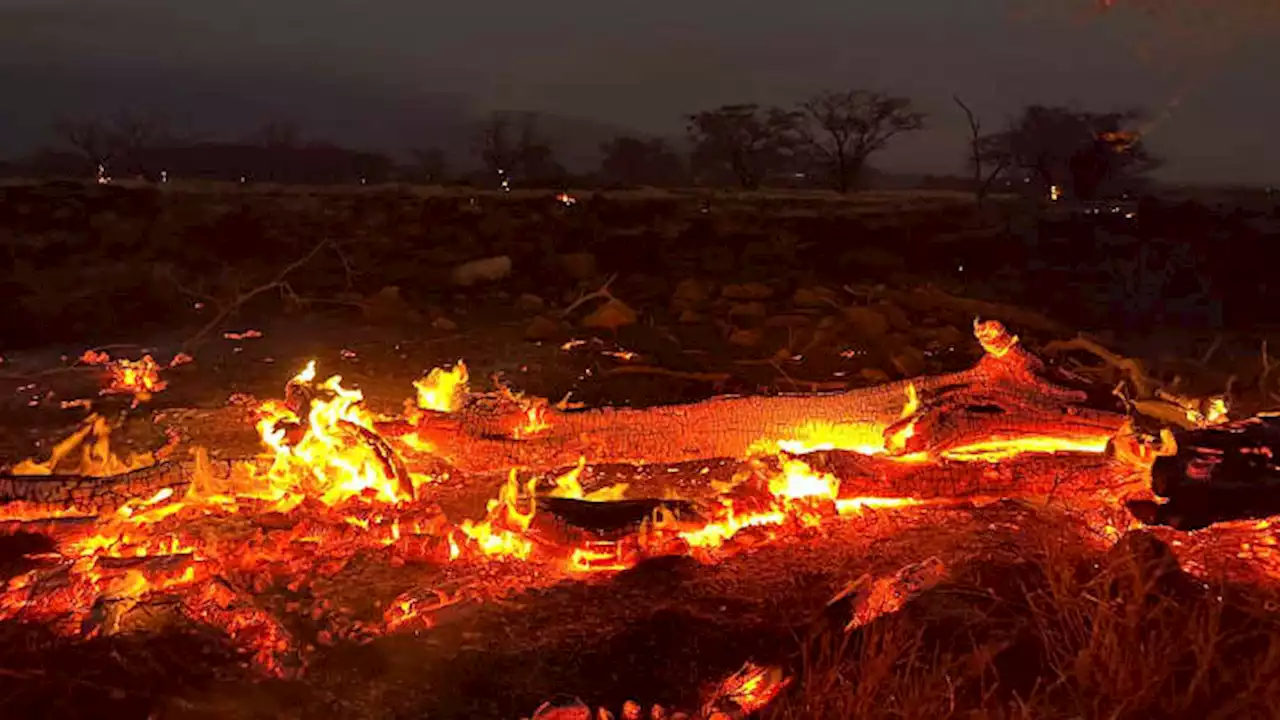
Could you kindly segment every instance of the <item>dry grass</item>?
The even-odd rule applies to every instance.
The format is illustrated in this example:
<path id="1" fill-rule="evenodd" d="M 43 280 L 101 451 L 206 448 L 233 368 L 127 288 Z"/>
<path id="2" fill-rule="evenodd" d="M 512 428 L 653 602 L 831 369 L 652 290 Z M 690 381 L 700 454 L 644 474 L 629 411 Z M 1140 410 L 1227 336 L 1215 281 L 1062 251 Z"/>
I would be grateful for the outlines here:
<path id="1" fill-rule="evenodd" d="M 1236 588 L 1207 586 L 1180 572 L 1167 549 L 1149 536 L 1132 536 L 1109 556 L 1093 557 L 1049 540 L 1023 552 L 1023 561 L 961 568 L 950 581 L 913 600 L 903 611 L 849 634 L 833 627 L 818 634 L 803 650 L 799 686 L 770 710 L 771 720 L 798 718 L 1233 718 L 1274 717 L 1280 705 L 1280 625 L 1274 613 L 1275 598 Z"/>

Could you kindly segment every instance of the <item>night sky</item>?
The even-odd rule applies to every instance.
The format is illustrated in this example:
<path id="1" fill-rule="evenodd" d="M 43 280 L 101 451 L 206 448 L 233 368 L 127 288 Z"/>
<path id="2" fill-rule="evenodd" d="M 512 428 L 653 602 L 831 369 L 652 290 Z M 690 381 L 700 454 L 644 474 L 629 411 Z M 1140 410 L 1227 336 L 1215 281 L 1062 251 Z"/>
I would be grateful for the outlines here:
<path id="1" fill-rule="evenodd" d="M 1155 111 L 1182 100 L 1148 138 L 1169 160 L 1165 178 L 1203 181 L 1280 182 L 1280 148 L 1272 138 L 1280 122 L 1280 97 L 1271 74 L 1280 66 L 1280 42 L 1254 38 L 1223 60 L 1193 50 L 1207 39 L 1160 44 L 1144 59 L 1140 51 L 1155 32 L 1145 24 L 1117 15 L 1081 19 L 1020 13 L 1013 2 L 994 0 L 791 0 L 787 2 L 748 0 L 598 0 L 433 2 L 426 0 L 183 0 L 0 0 L 0 152 L 13 152 L 47 140 L 46 128 L 53 115 L 110 113 L 122 106 L 158 106 L 184 128 L 218 134 L 247 129 L 283 113 L 342 142 L 373 143 L 408 133 L 406 117 L 443 116 L 441 128 L 485 107 L 526 108 L 644 131 L 679 134 L 682 113 L 735 101 L 788 102 L 823 88 L 880 88 L 911 96 L 932 115 L 930 131 L 897 145 L 877 163 L 888 171 L 949 173 L 959 168 L 965 128 L 950 95 L 959 92 L 992 126 L 1027 102 L 1070 104 L 1098 110 L 1142 105 Z M 1226 22 L 1213 41 L 1222 43 L 1239 29 Z M 1024 5 L 1062 5 L 1070 0 L 1023 0 Z"/>

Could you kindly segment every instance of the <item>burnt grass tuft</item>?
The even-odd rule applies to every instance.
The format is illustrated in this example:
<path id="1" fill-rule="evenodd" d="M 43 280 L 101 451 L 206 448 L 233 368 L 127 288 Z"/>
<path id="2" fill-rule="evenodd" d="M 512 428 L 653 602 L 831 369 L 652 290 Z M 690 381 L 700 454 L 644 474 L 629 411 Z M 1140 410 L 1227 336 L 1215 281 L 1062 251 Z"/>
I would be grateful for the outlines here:
<path id="1" fill-rule="evenodd" d="M 1023 558 L 1011 563 L 977 563 L 958 568 L 946 582 L 922 594 L 900 611 L 849 634 L 833 629 L 816 635 L 801 651 L 800 684 L 764 715 L 770 719 L 849 717 L 1151 718 L 1272 718 L 1280 698 L 1280 626 L 1274 614 L 1275 592 L 1203 583 L 1182 572 L 1165 544 L 1141 531 L 1126 536 L 1109 554 L 1098 556 L 1052 542 L 1029 548 Z"/>

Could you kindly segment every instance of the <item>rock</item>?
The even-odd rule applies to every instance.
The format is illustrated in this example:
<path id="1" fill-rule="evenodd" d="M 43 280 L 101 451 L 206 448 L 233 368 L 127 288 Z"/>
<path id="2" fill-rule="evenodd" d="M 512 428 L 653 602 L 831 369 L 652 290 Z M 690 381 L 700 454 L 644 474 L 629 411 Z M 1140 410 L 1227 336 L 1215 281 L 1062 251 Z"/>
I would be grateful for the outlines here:
<path id="1" fill-rule="evenodd" d="M 925 368 L 926 357 L 920 349 L 910 346 L 906 346 L 891 354 L 890 360 L 899 372 L 908 377 L 919 375 Z"/>
<path id="2" fill-rule="evenodd" d="M 767 310 L 764 304 L 760 302 L 746 302 L 742 303 L 735 303 L 729 310 L 729 318 L 737 317 L 756 318 L 764 317 L 767 313 Z"/>
<path id="3" fill-rule="evenodd" d="M 825 287 L 815 287 L 811 288 L 798 288 L 792 296 L 792 302 L 796 307 L 805 308 L 817 308 L 830 307 L 837 297 L 836 293 Z"/>
<path id="4" fill-rule="evenodd" d="M 432 323 L 432 327 L 438 330 L 448 332 L 452 332 L 459 329 L 459 325 L 454 321 L 442 316 L 435 319 Z"/>
<path id="5" fill-rule="evenodd" d="M 372 322 L 383 322 L 405 320 L 422 320 L 421 315 L 403 300 L 398 286 L 386 286 L 366 300 L 362 306 L 362 311 L 366 319 Z"/>
<path id="6" fill-rule="evenodd" d="M 843 315 L 854 333 L 860 340 L 876 340 L 881 338 L 890 330 L 890 323 L 884 315 L 869 307 L 855 306 L 844 309 Z"/>
<path id="7" fill-rule="evenodd" d="M 554 339 L 560 336 L 565 331 L 561 323 L 545 316 L 540 315 L 533 318 L 526 327 L 524 333 L 525 340 L 536 341 L 542 341 Z"/>
<path id="8" fill-rule="evenodd" d="M 522 293 L 516 301 L 516 307 L 518 311 L 528 314 L 540 313 L 545 307 L 545 301 L 537 295 L 529 293 Z"/>
<path id="9" fill-rule="evenodd" d="M 705 320 L 705 316 L 691 309 L 685 309 L 680 315 L 677 322 L 684 324 L 694 324 L 699 323 Z"/>
<path id="10" fill-rule="evenodd" d="M 759 329 L 737 329 L 732 332 L 728 339 L 730 344 L 741 347 L 754 347 L 760 344 L 763 339 L 763 332 Z"/>
<path id="11" fill-rule="evenodd" d="M 881 348 L 890 352 L 895 352 L 901 349 L 914 347 L 911 336 L 907 333 L 893 332 L 883 338 L 880 343 Z"/>
<path id="12" fill-rule="evenodd" d="M 597 264 L 595 255 L 591 253 L 579 252 L 561 255 L 559 259 L 560 266 L 568 276 L 576 280 L 586 280 L 595 277 L 597 272 Z"/>
<path id="13" fill-rule="evenodd" d="M 890 376 L 882 370 L 877 368 L 863 368 L 859 373 L 862 378 L 873 383 L 886 383 L 890 381 Z"/>
<path id="14" fill-rule="evenodd" d="M 963 346 L 971 342 L 972 333 L 964 331 L 952 325 L 946 325 L 939 328 L 935 340 L 940 343 L 947 346 Z"/>
<path id="15" fill-rule="evenodd" d="M 853 265 L 864 268 L 884 270 L 899 269 L 907 267 L 906 261 L 902 256 L 874 246 L 865 245 L 853 248 L 846 252 L 839 260 L 839 264 L 843 266 Z"/>
<path id="16" fill-rule="evenodd" d="M 903 331 L 909 330 L 912 324 L 908 315 L 903 309 L 891 303 L 883 302 L 875 306 L 875 310 L 885 316 L 892 328 L 896 330 Z"/>
<path id="17" fill-rule="evenodd" d="M 619 300 L 611 299 L 584 318 L 581 323 L 583 327 L 602 329 L 615 330 L 620 327 L 631 325 L 637 321 L 637 315 L 635 311 Z"/>
<path id="18" fill-rule="evenodd" d="M 796 329 L 808 327 L 813 324 L 812 318 L 804 315 L 783 314 L 768 317 L 764 323 L 765 327 L 775 328 L 775 327 Z"/>
<path id="19" fill-rule="evenodd" d="M 970 341 L 972 336 L 951 325 L 945 325 L 937 327 L 922 327 L 914 329 L 913 334 L 920 339 L 929 343 L 948 348 L 963 347 Z"/>
<path id="20" fill-rule="evenodd" d="M 720 277 L 728 274 L 733 271 L 736 260 L 735 255 L 729 249 L 719 245 L 707 245 L 701 252 L 700 264 L 703 270 L 715 277 Z"/>
<path id="21" fill-rule="evenodd" d="M 751 283 L 726 285 L 722 290 L 721 295 L 725 298 L 732 300 L 762 300 L 771 298 L 774 294 L 774 290 L 762 283 L 753 282 Z"/>
<path id="22" fill-rule="evenodd" d="M 710 297 L 709 287 L 694 278 L 686 278 L 677 284 L 672 296 L 671 307 L 674 312 L 681 312 L 687 310 L 695 310 L 701 308 Z"/>
<path id="23" fill-rule="evenodd" d="M 464 263 L 454 268 L 451 274 L 452 282 L 459 287 L 470 287 L 480 283 L 496 281 L 508 277 L 512 271 L 512 262 L 509 256 L 503 255 Z"/>

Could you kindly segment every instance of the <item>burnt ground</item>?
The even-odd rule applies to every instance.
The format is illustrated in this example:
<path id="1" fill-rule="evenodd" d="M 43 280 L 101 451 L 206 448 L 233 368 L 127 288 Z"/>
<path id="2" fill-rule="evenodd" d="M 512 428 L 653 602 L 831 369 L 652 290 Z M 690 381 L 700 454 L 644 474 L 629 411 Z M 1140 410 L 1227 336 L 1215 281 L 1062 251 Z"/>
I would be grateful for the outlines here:
<path id="1" fill-rule="evenodd" d="M 1269 387 L 1256 347 L 1267 336 L 1269 289 L 1232 281 L 1212 241 L 1231 235 L 1240 268 L 1268 235 L 1248 217 L 1220 216 L 1192 207 L 1148 207 L 1140 228 L 1037 219 L 1013 208 L 981 220 L 956 199 L 874 199 L 843 203 L 790 198 L 707 199 L 699 196 L 588 201 L 567 209 L 540 195 L 518 198 L 453 196 L 213 194 L 47 187 L 5 189 L 5 230 L 19 264 L 5 282 L 21 299 L 21 311 L 6 315 L 0 382 L 0 462 L 39 454 L 86 414 L 62 403 L 84 397 L 121 422 L 121 443 L 154 449 L 168 424 L 232 456 L 257 450 L 252 427 L 221 422 L 232 394 L 278 398 L 285 380 L 309 359 L 363 390 L 373 408 L 394 412 L 424 370 L 464 358 L 479 387 L 494 373 L 522 392 L 598 405 L 686 402 L 721 394 L 838 389 L 967 366 L 978 353 L 968 333 L 974 306 L 901 293 L 926 284 L 990 301 L 983 314 L 1006 320 L 1033 348 L 1087 328 L 1122 352 L 1143 357 L 1152 374 L 1215 392 L 1233 375 L 1240 408 L 1264 405 Z M 956 567 L 977 559 L 999 566 L 1048 525 L 1072 539 L 1081 527 L 1054 512 L 1008 503 L 984 508 L 929 509 L 877 514 L 741 552 L 713 566 L 676 558 L 654 560 L 611 578 L 562 581 L 520 566 L 493 567 L 493 584 L 515 588 L 501 599 L 445 608 L 435 629 L 315 649 L 302 680 L 260 681 L 212 635 L 187 628 L 84 642 L 52 641 L 41 628 L 5 627 L 7 653 L 0 659 L 0 699 L 21 716 L 146 715 L 173 717 L 515 717 L 562 691 L 616 707 L 625 699 L 690 706 L 705 687 L 750 659 L 798 668 L 800 639 L 829 623 L 821 611 L 832 594 L 863 573 L 885 574 L 933 555 Z M 91 346 L 128 358 L 150 350 L 162 363 L 186 346 L 196 361 L 164 373 L 171 386 L 137 409 L 125 398 L 97 398 L 102 371 L 73 364 Z M 373 558 L 311 582 L 367 613 L 411 584 L 448 585 L 432 568 L 387 568 Z M 342 255 L 291 275 L 289 293 L 269 292 L 245 304 L 198 343 L 189 342 L 217 305 L 265 282 L 323 238 L 341 238 Z M 563 316 L 559 309 L 613 277 L 612 294 L 636 312 L 636 322 L 614 328 L 583 326 L 597 302 Z M 451 287 L 449 270 L 464 261 L 503 254 L 514 259 L 511 277 L 471 288 Z M 457 490 L 459 513 L 493 495 L 495 478 Z M 0 568 L 41 546 L 37 537 L 7 539 Z M 235 340 L 221 334 L 251 328 L 264 337 Z"/>

